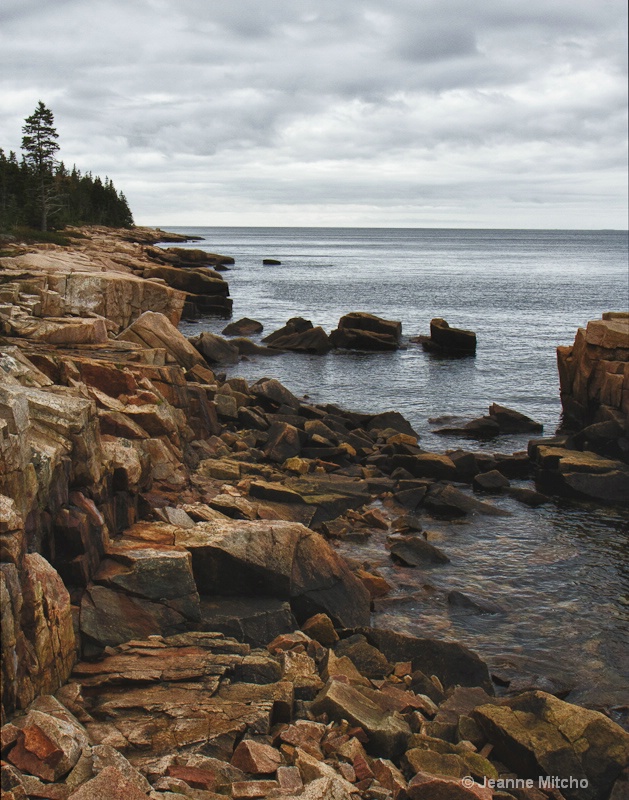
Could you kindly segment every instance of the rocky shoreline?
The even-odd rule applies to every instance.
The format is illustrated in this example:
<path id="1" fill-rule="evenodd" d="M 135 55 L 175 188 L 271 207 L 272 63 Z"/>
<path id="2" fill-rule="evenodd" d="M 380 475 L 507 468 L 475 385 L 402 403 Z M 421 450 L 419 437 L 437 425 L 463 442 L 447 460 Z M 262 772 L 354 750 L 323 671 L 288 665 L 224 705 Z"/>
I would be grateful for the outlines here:
<path id="1" fill-rule="evenodd" d="M 223 269 L 231 258 L 188 249 L 153 247 L 169 235 L 148 230 L 77 229 L 74 247 L 3 245 L 0 267 L 0 569 L 2 600 L 2 790 L 6 798 L 176 797 L 215 798 L 480 798 L 621 798 L 627 795 L 629 734 L 604 714 L 576 706 L 535 687 L 497 691 L 485 662 L 461 644 L 406 636 L 369 627 L 371 604 L 392 590 L 376 569 L 340 558 L 334 542 L 374 530 L 386 532 L 389 557 L 412 568 L 449 558 L 423 535 L 422 519 L 504 514 L 491 495 L 504 492 L 533 507 L 554 494 L 620 504 L 628 498 L 629 338 L 627 316 L 611 314 L 578 333 L 574 347 L 558 351 L 567 432 L 533 440 L 524 454 L 492 455 L 462 449 L 444 454 L 423 451 L 410 424 L 399 413 L 364 414 L 299 398 L 271 377 L 252 384 L 217 372 L 229 357 L 228 340 L 189 341 L 175 328 L 183 314 L 210 313 L 229 318 L 232 305 Z M 335 348 L 371 339 L 385 350 L 396 337 L 395 329 L 349 314 L 336 333 Z M 523 421 L 510 410 L 493 405 L 487 416 L 464 427 L 462 438 L 492 435 Z M 321 347 L 323 331 L 294 324 L 268 344 L 278 346 Z M 518 478 L 535 479 L 535 489 L 510 486 Z M 539 785 L 539 775 L 576 782 Z M 452 603 L 475 603 L 474 597 L 455 592 Z M 250 341 L 240 336 L 236 359 Z"/>

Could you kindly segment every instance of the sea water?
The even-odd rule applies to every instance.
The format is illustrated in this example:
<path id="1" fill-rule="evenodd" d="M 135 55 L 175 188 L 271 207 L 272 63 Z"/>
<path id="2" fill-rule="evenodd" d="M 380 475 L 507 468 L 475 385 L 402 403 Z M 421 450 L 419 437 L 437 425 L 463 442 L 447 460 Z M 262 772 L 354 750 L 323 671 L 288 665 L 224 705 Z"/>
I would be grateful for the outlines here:
<path id="1" fill-rule="evenodd" d="M 367 413 L 396 409 L 409 418 L 426 449 L 438 451 L 459 447 L 508 452 L 526 449 L 527 436 L 509 436 L 490 443 L 463 442 L 434 433 L 438 426 L 483 415 L 492 401 L 514 408 L 544 424 L 545 435 L 552 435 L 561 420 L 555 347 L 572 343 L 578 327 L 610 310 L 624 310 L 628 307 L 627 231 L 271 228 L 189 228 L 172 228 L 204 239 L 184 245 L 233 256 L 237 263 L 225 273 L 234 301 L 233 320 L 248 316 L 263 322 L 265 335 L 282 326 L 290 317 L 303 316 L 331 331 L 345 312 L 363 311 L 403 322 L 404 348 L 395 353 L 331 353 L 323 357 L 289 354 L 272 357 L 253 356 L 228 371 L 252 381 L 264 376 L 276 377 L 295 393 Z M 378 605 L 373 622 L 416 635 L 442 637 L 463 642 L 487 658 L 498 675 L 524 674 L 540 685 L 573 687 L 571 698 L 594 704 L 621 705 L 629 700 L 629 512 L 562 500 L 532 510 L 506 498 L 494 502 L 513 513 L 512 517 L 474 517 L 462 524 L 426 522 L 429 538 L 449 554 L 451 564 L 416 571 L 393 566 L 379 534 L 364 543 L 342 543 L 342 552 L 375 565 L 394 586 L 393 596 Z M 434 356 L 407 339 L 428 333 L 431 317 L 443 317 L 453 326 L 475 330 L 478 342 L 477 357 L 456 359 Z M 455 588 L 501 609 L 492 615 L 449 606 L 446 596 Z M 205 330 L 220 333 L 226 321 L 208 318 L 180 325 L 186 336 Z M 281 265 L 262 265 L 265 257 L 281 261 Z"/>

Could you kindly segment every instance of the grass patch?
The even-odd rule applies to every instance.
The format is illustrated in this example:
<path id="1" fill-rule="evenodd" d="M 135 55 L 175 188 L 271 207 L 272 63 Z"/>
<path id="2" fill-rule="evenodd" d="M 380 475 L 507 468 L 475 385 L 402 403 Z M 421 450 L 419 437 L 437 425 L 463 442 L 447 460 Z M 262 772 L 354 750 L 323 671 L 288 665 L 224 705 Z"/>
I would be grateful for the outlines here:
<path id="1" fill-rule="evenodd" d="M 12 229 L 10 232 L 19 242 L 32 243 L 49 243 L 62 246 L 66 246 L 70 244 L 71 240 L 68 235 L 58 231 L 41 231 L 34 229 L 20 226 Z"/>

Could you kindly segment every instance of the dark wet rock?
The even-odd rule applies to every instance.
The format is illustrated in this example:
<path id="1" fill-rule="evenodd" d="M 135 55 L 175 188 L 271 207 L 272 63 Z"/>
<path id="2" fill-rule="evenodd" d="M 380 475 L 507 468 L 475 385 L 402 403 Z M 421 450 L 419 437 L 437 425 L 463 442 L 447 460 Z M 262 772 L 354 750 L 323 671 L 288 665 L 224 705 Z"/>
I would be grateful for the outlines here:
<path id="1" fill-rule="evenodd" d="M 473 452 L 462 450 L 456 450 L 454 451 L 447 451 L 446 454 L 450 459 L 454 465 L 456 470 L 457 479 L 466 482 L 470 482 L 475 475 L 482 471 L 478 462 L 477 455 Z"/>
<path id="2" fill-rule="evenodd" d="M 124 591 L 135 597 L 141 597 L 164 605 L 192 620 L 199 620 L 199 599 L 192 572 L 190 553 L 173 549 L 158 549 L 135 542 L 122 541 L 109 546 L 109 558 L 104 559 L 94 577 L 94 583 L 119 591 Z M 194 527 L 194 523 L 190 520 L 184 527 L 190 528 Z"/>
<path id="3" fill-rule="evenodd" d="M 356 509 L 369 502 L 370 498 L 368 487 L 361 481 L 356 481 L 342 476 L 330 475 L 323 476 L 315 475 L 305 475 L 298 478 L 291 478 L 286 481 L 287 488 L 299 494 L 305 504 L 317 509 L 312 524 L 334 519 L 350 509 Z"/>
<path id="4" fill-rule="evenodd" d="M 435 432 L 442 435 L 454 435 L 466 438 L 483 440 L 490 439 L 503 434 L 528 433 L 538 433 L 543 430 L 543 426 L 521 413 L 504 407 L 494 403 L 490 406 L 488 415 L 470 421 L 461 426 L 454 426 L 437 429 Z"/>
<path id="5" fill-rule="evenodd" d="M 204 331 L 199 336 L 189 338 L 190 343 L 197 349 L 210 364 L 228 364 L 237 363 L 239 356 L 239 352 L 237 347 L 232 343 L 221 337 L 211 333 Z"/>
<path id="6" fill-rule="evenodd" d="M 420 670 L 416 669 L 410 675 L 411 680 L 408 688 L 412 691 L 417 694 L 425 695 L 438 705 L 444 701 L 446 697 L 442 687 L 437 686 L 436 682 L 429 677 Z"/>
<path id="7" fill-rule="evenodd" d="M 430 543 L 421 535 L 401 536 L 388 536 L 388 540 L 391 544 L 390 550 L 391 556 L 405 566 L 414 567 L 424 566 L 428 564 L 443 564 L 451 562 L 449 557 L 441 550 Z"/>
<path id="8" fill-rule="evenodd" d="M 510 512 L 489 503 L 481 501 L 450 485 L 434 484 L 429 489 L 422 506 L 435 516 L 450 519 L 455 519 L 471 513 L 476 513 L 493 516 L 511 516 Z"/>
<path id="9" fill-rule="evenodd" d="M 275 356 L 279 354 L 279 351 L 260 345 L 246 337 L 237 336 L 229 340 L 231 344 L 236 347 L 240 355 L 246 356 L 255 355 L 267 357 Z"/>
<path id="10" fill-rule="evenodd" d="M 485 614 L 493 614 L 500 613 L 504 610 L 497 605 L 479 598 L 476 598 L 466 593 L 461 592 L 457 590 L 453 590 L 448 593 L 448 603 L 450 606 L 467 609 L 476 613 Z"/>
<path id="11" fill-rule="evenodd" d="M 301 495 L 280 483 L 260 480 L 255 480 L 250 484 L 249 491 L 250 496 L 259 499 L 273 502 L 296 503 L 304 503 Z"/>
<path id="12" fill-rule="evenodd" d="M 474 490 L 480 492 L 500 494 L 506 489 L 510 487 L 510 482 L 499 470 L 491 470 L 491 471 L 477 474 L 473 479 L 472 484 Z"/>
<path id="13" fill-rule="evenodd" d="M 533 465 L 526 451 L 510 454 L 502 454 L 498 453 L 494 454 L 495 469 L 510 479 L 525 479 L 532 476 L 533 469 Z"/>
<path id="14" fill-rule="evenodd" d="M 276 598 L 243 596 L 235 597 L 201 597 L 201 621 L 200 630 L 216 631 L 256 647 L 262 647 L 282 633 L 293 631 L 297 625 L 288 602 Z"/>
<path id="15" fill-rule="evenodd" d="M 402 414 L 396 411 L 387 411 L 370 417 L 366 426 L 368 431 L 377 431 L 391 428 L 398 432 L 410 435 L 417 439 L 419 436 L 410 423 Z"/>
<path id="16" fill-rule="evenodd" d="M 549 502 L 548 496 L 534 490 L 522 487 L 511 487 L 507 490 L 507 494 L 511 497 L 522 503 L 531 507 L 537 507 L 546 503 Z"/>
<path id="17" fill-rule="evenodd" d="M 488 416 L 483 416 L 458 427 L 446 427 L 435 430 L 435 433 L 440 435 L 457 436 L 464 438 L 485 440 L 493 438 L 500 434 L 500 427 L 497 421 Z"/>
<path id="18" fill-rule="evenodd" d="M 353 312 L 342 317 L 339 321 L 338 327 L 329 335 L 334 347 L 345 349 L 370 350 L 395 350 L 399 348 L 401 336 L 401 323 L 397 321 L 391 321 L 363 312 Z"/>
<path id="19" fill-rule="evenodd" d="M 262 332 L 263 328 L 263 324 L 250 318 L 245 317 L 230 323 L 221 331 L 224 336 L 245 336 L 245 337 Z"/>
<path id="20" fill-rule="evenodd" d="M 489 414 L 498 424 L 502 433 L 539 433 L 543 431 L 543 425 L 533 420 L 520 412 L 493 403 L 489 408 Z"/>
<path id="21" fill-rule="evenodd" d="M 241 426 L 246 429 L 253 429 L 261 431 L 267 431 L 270 425 L 266 418 L 266 415 L 259 409 L 247 407 L 240 407 L 238 410 L 238 421 Z"/>
<path id="22" fill-rule="evenodd" d="M 536 474 L 536 482 L 539 488 L 551 494 L 558 494 L 570 496 L 582 496 L 610 503 L 625 504 L 629 503 L 629 466 L 619 461 L 608 459 L 591 452 L 584 452 L 558 447 L 539 445 L 535 448 Z"/>
<path id="23" fill-rule="evenodd" d="M 297 332 L 276 338 L 270 347 L 281 350 L 317 355 L 322 355 L 328 353 L 333 347 L 332 343 L 329 337 L 322 327 L 318 326 L 301 332 Z"/>
<path id="24" fill-rule="evenodd" d="M 461 644 L 430 639 L 418 638 L 377 628 L 359 630 L 371 644 L 378 648 L 391 663 L 411 661 L 413 670 L 419 670 L 427 675 L 436 675 L 446 688 L 454 685 L 471 686 L 479 686 L 485 689 L 488 693 L 493 694 L 493 689 L 487 666 L 476 654 Z"/>
<path id="25" fill-rule="evenodd" d="M 594 423 L 579 431 L 574 437 L 574 445 L 582 450 L 590 450 L 607 458 L 627 460 L 628 447 L 624 429 L 619 419 L 615 418 Z"/>
<path id="26" fill-rule="evenodd" d="M 433 318 L 430 324 L 430 338 L 421 337 L 422 344 L 425 349 L 448 354 L 474 355 L 476 351 L 476 334 L 471 331 L 460 329 L 450 327 L 446 320 L 439 318 Z"/>
<path id="27" fill-rule="evenodd" d="M 422 487 L 403 489 L 394 493 L 395 500 L 402 505 L 412 511 L 414 511 L 422 502 L 428 490 L 426 486 L 422 486 Z"/>
<path id="28" fill-rule="evenodd" d="M 455 465 L 448 456 L 434 453 L 421 453 L 417 455 L 396 455 L 392 456 L 391 461 L 394 467 L 400 467 L 404 469 L 416 478 L 431 478 L 437 480 L 455 480 L 457 476 L 457 471 Z"/>
<path id="29" fill-rule="evenodd" d="M 281 265 L 282 262 L 279 260 L 271 258 L 266 258 L 262 260 L 263 265 Z"/>
<path id="30" fill-rule="evenodd" d="M 286 325 L 267 336 L 262 342 L 275 349 L 314 354 L 324 354 L 330 351 L 333 346 L 328 336 L 321 327 L 314 327 L 311 321 L 298 317 L 289 320 Z"/>
<path id="31" fill-rule="evenodd" d="M 262 340 L 265 344 L 275 346 L 277 341 L 293 335 L 303 333 L 313 329 L 314 327 L 311 321 L 301 317 L 295 317 L 288 320 L 284 326 L 269 334 Z"/>

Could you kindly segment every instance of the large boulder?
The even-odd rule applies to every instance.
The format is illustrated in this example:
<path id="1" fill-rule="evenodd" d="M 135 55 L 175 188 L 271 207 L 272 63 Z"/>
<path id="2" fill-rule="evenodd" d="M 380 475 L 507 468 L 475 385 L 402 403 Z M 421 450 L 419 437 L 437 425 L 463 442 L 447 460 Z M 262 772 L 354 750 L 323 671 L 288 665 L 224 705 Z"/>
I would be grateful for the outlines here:
<path id="1" fill-rule="evenodd" d="M 159 258 L 181 266 L 217 265 L 234 264 L 236 260 L 232 257 L 208 252 L 199 248 L 189 248 L 172 247 L 162 250 L 157 250 L 156 254 Z M 162 239 L 162 241 L 171 241 L 168 239 Z"/>
<path id="2" fill-rule="evenodd" d="M 393 712 L 378 703 L 378 696 L 375 691 L 369 696 L 359 688 L 331 678 L 312 703 L 311 710 L 316 714 L 327 713 L 333 720 L 345 720 L 363 729 L 369 738 L 367 749 L 376 755 L 394 759 L 405 750 L 411 732 L 406 720 L 397 712 Z"/>
<path id="3" fill-rule="evenodd" d="M 199 598 L 192 572 L 190 554 L 184 550 L 179 550 L 163 546 L 157 549 L 139 542 L 123 540 L 109 547 L 108 557 L 103 560 L 94 578 L 94 582 L 117 591 L 124 591 L 131 595 L 162 604 L 191 620 L 200 620 Z"/>
<path id="4" fill-rule="evenodd" d="M 372 351 L 383 351 L 397 350 L 400 345 L 402 327 L 401 322 L 388 320 L 363 312 L 352 312 L 340 318 L 338 326 L 330 335 L 330 339 L 335 348 L 352 349 Z"/>
<path id="5" fill-rule="evenodd" d="M 190 344 L 211 364 L 228 364 L 237 363 L 239 358 L 239 349 L 232 343 L 217 335 L 204 331 L 199 335 L 189 339 Z"/>
<path id="6" fill-rule="evenodd" d="M 489 408 L 489 416 L 496 421 L 500 428 L 500 433 L 539 433 L 543 431 L 543 425 L 533 420 L 522 413 L 494 403 Z"/>
<path id="7" fill-rule="evenodd" d="M 619 424 L 626 442 L 629 425 L 627 414 L 629 391 L 627 382 L 629 373 L 629 312 L 606 312 L 601 320 L 590 321 L 585 329 L 579 327 L 573 346 L 557 348 L 557 354 L 563 412 L 563 426 L 570 430 L 580 430 L 594 423 L 603 422 L 613 419 Z"/>
<path id="8" fill-rule="evenodd" d="M 20 573 L 13 563 L 0 564 L 0 608 L 2 631 L 1 661 L 2 671 L 2 704 L 4 712 L 11 713 L 17 709 L 24 708 L 38 695 L 55 691 L 68 679 L 76 657 L 76 644 L 69 593 L 55 569 L 38 553 L 23 555 Z"/>
<path id="9" fill-rule="evenodd" d="M 578 495 L 609 503 L 625 504 L 629 503 L 629 466 L 621 461 L 605 458 L 592 452 L 572 450 L 560 447 L 540 445 L 535 449 L 536 471 L 536 482 L 543 491 L 571 496 Z"/>
<path id="10" fill-rule="evenodd" d="M 192 564 L 197 586 L 202 595 L 263 595 L 290 600 L 293 612 L 300 622 L 316 613 L 325 612 L 337 624 L 344 626 L 367 624 L 369 620 L 370 598 L 362 583 L 351 573 L 344 560 L 335 553 L 320 535 L 298 523 L 279 521 L 229 521 L 200 523 L 193 529 L 179 531 L 176 537 L 178 545 L 185 546 L 192 554 Z"/>
<path id="11" fill-rule="evenodd" d="M 190 621 L 188 617 L 173 608 L 160 602 L 155 602 L 101 585 L 91 585 L 84 593 L 81 600 L 80 629 L 84 639 L 84 654 L 92 656 L 100 654 L 106 646 L 115 646 L 133 639 L 142 639 L 154 635 L 170 635 L 185 631 Z"/>
<path id="12" fill-rule="evenodd" d="M 313 329 L 314 327 L 311 321 L 301 317 L 295 317 L 288 320 L 284 326 L 269 334 L 262 340 L 266 344 L 275 346 L 277 341 L 293 335 L 303 333 Z"/>
<path id="13" fill-rule="evenodd" d="M 299 333 L 295 333 L 276 339 L 272 345 L 273 348 L 295 352 L 317 355 L 323 355 L 330 351 L 333 347 L 332 343 L 329 337 L 322 327 L 318 326 Z"/>
<path id="14" fill-rule="evenodd" d="M 283 405 L 295 410 L 299 408 L 301 401 L 276 379 L 262 378 L 250 387 L 251 392 L 268 410 L 272 411 Z"/>
<path id="15" fill-rule="evenodd" d="M 459 643 L 414 637 L 384 629 L 372 628 L 364 628 L 357 631 L 363 634 L 370 643 L 380 650 L 391 663 L 411 661 L 413 670 L 419 670 L 427 675 L 436 675 L 445 687 L 456 686 L 479 686 L 485 689 L 488 693 L 493 694 L 493 687 L 486 663 L 481 660 L 478 655 Z"/>
<path id="16" fill-rule="evenodd" d="M 422 344 L 425 349 L 432 350 L 449 354 L 473 355 L 476 351 L 476 334 L 472 331 L 450 327 L 447 321 L 441 318 L 433 318 L 430 323 L 430 339 L 423 339 Z"/>
<path id="17" fill-rule="evenodd" d="M 118 336 L 119 340 L 137 343 L 146 348 L 163 348 L 178 364 L 186 369 L 190 369 L 198 364 L 204 365 L 204 358 L 163 314 L 150 311 L 146 311 Z"/>
<path id="18" fill-rule="evenodd" d="M 220 632 L 257 647 L 262 647 L 282 633 L 289 633 L 295 630 L 297 626 L 288 601 L 270 597 L 215 596 L 201 598 L 201 607 L 202 621 L 199 627 L 204 630 Z"/>
<path id="19" fill-rule="evenodd" d="M 533 691 L 505 701 L 500 705 L 483 705 L 473 711 L 472 716 L 480 725 L 494 747 L 492 754 L 520 776 L 534 778 L 546 775 L 558 778 L 563 782 L 557 786 L 569 800 L 602 800 L 607 797 L 615 780 L 629 764 L 629 734 L 602 713 L 572 705 L 542 691 Z"/>
<path id="20" fill-rule="evenodd" d="M 243 336 L 245 337 L 262 332 L 263 328 L 263 324 L 250 318 L 245 317 L 236 321 L 230 322 L 222 331 L 223 336 Z"/>
<path id="21" fill-rule="evenodd" d="M 148 279 L 153 278 L 162 279 L 173 288 L 193 294 L 218 295 L 229 295 L 229 285 L 217 273 L 205 268 L 182 269 L 168 266 L 157 266 L 155 267 L 147 267 L 143 272 L 143 277 Z"/>

